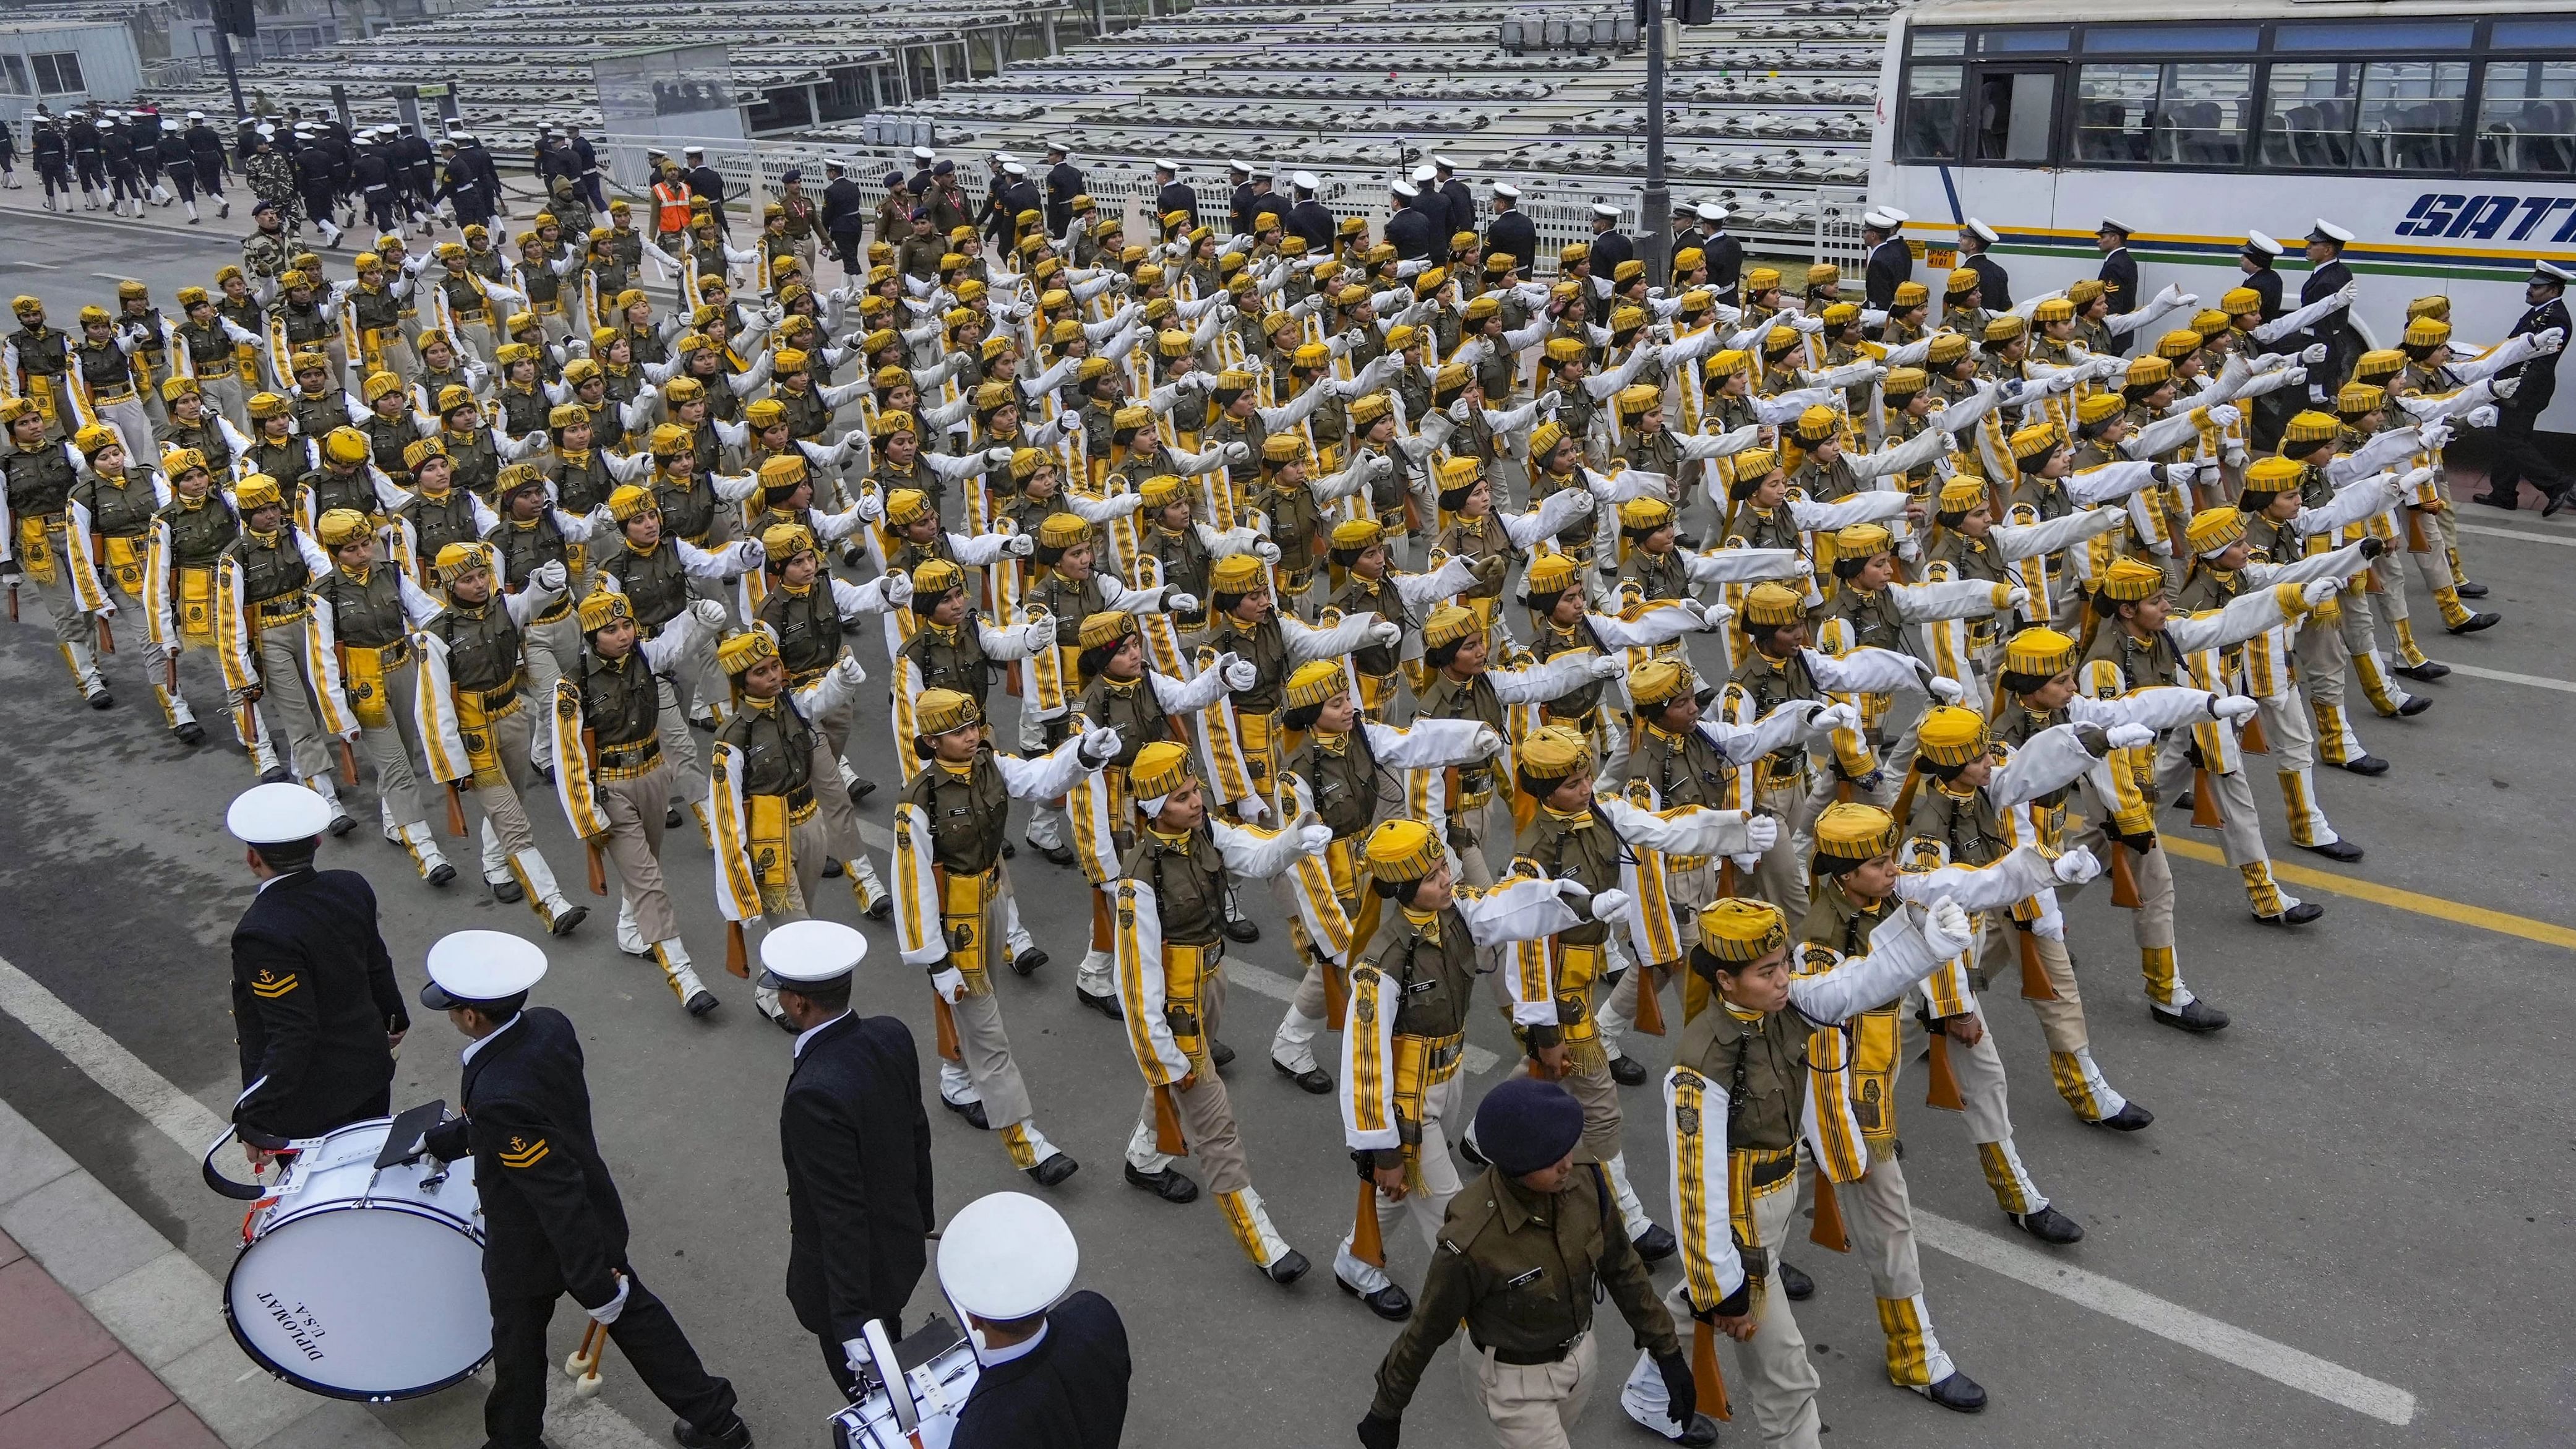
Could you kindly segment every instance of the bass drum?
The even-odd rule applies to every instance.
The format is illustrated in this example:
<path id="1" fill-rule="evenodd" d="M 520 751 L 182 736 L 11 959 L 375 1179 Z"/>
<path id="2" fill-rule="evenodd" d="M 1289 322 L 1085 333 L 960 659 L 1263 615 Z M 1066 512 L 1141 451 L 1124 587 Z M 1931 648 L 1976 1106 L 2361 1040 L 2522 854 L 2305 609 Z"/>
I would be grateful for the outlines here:
<path id="1" fill-rule="evenodd" d="M 483 1230 L 470 1157 L 446 1166 L 418 1152 L 422 1124 L 408 1113 L 404 1119 L 373 1119 L 295 1144 L 273 1185 L 244 1218 L 245 1245 L 226 1280 L 225 1310 L 231 1332 L 246 1354 L 276 1376 L 314 1394 L 378 1403 L 434 1393 L 471 1376 L 491 1355 L 491 1318 L 482 1271 Z M 228 1135 L 209 1152 L 208 1181 L 218 1181 L 211 1158 L 231 1141 Z M 387 1149 L 399 1120 L 404 1144 Z"/>

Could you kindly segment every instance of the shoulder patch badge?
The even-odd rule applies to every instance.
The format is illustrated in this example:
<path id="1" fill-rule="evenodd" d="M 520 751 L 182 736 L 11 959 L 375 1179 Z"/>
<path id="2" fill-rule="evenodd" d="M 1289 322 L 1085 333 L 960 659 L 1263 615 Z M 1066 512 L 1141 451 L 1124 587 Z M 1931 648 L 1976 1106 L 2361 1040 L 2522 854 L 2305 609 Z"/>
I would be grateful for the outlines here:
<path id="1" fill-rule="evenodd" d="M 249 984 L 254 994 L 262 999 L 275 1000 L 297 988 L 299 979 L 296 973 L 289 973 L 281 978 L 265 967 Z"/>
<path id="2" fill-rule="evenodd" d="M 526 1169 L 534 1166 L 548 1155 L 549 1149 L 545 1139 L 541 1137 L 532 1142 L 513 1134 L 506 1146 L 497 1154 L 503 1166 L 515 1169 Z"/>

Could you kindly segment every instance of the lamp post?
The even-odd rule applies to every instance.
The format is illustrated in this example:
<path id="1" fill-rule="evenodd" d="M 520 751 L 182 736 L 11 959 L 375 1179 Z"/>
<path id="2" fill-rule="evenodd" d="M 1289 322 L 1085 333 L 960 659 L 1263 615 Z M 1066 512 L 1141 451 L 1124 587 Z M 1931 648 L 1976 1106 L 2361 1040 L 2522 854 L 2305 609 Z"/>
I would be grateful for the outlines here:
<path id="1" fill-rule="evenodd" d="M 1637 0 L 1638 23 L 1644 31 L 1646 62 L 1646 173 L 1641 204 L 1644 211 L 1642 257 L 1648 284 L 1659 286 L 1669 277 L 1672 236 L 1664 145 L 1665 21 L 1658 0 Z"/>

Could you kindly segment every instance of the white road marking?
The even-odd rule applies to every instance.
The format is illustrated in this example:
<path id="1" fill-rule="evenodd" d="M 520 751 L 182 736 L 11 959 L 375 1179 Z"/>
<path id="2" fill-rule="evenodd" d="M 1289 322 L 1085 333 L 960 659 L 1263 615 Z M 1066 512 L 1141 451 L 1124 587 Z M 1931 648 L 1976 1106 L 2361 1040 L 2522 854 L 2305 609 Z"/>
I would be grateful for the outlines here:
<path id="1" fill-rule="evenodd" d="M 125 275 L 94 271 L 88 275 L 97 279 L 120 284 L 131 281 L 139 280 Z"/>
<path id="2" fill-rule="evenodd" d="M 1914 1215 L 1918 1240 L 1926 1246 L 2295 1389 L 2394 1426 L 2408 1425 L 2416 1414 L 2417 1400 L 2412 1393 L 2095 1273 L 2076 1268 L 2036 1250 L 2018 1245 L 1917 1207 Z"/>
<path id="3" fill-rule="evenodd" d="M 0 1009 L 27 1027 L 99 1085 L 152 1124 L 194 1161 L 228 1128 L 228 1120 L 176 1086 L 13 964 L 0 958 Z M 649 1449 L 660 1442 L 600 1400 L 578 1400 L 571 1397 L 569 1381 L 549 1368 L 548 1438 L 565 1449 Z M 260 1372 L 255 1365 L 240 1377 L 245 1381 Z"/>
<path id="4" fill-rule="evenodd" d="M 41 985 L 4 959 L 0 959 L 0 1008 L 22 1023 L 106 1090 L 142 1116 L 194 1159 L 227 1128 L 227 1119 L 175 1086 Z"/>
<path id="5" fill-rule="evenodd" d="M 2449 667 L 2454 674 L 2470 677 L 2525 685 L 2563 692 L 2576 693 L 2576 682 L 2494 669 L 2453 662 Z"/>
<path id="6" fill-rule="evenodd" d="M 2459 532 L 2539 543 L 2576 547 L 2576 535 L 2554 536 L 2523 529 L 2506 528 L 2462 522 L 2457 525 Z"/>

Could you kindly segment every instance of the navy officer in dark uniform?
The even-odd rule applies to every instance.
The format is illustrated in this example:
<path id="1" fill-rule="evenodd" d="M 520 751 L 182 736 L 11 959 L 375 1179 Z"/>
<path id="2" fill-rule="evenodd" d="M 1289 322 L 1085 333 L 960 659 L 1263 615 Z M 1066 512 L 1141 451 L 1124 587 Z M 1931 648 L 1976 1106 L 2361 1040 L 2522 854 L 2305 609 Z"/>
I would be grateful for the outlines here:
<path id="1" fill-rule="evenodd" d="M 2096 243 L 2104 258 L 2097 276 L 2102 283 L 2111 314 L 2116 317 L 2136 309 L 2139 278 L 2137 262 L 2127 248 L 2133 229 L 2122 221 L 2106 216 L 2097 229 Z M 1991 310 L 1999 305 L 1989 296 L 1985 303 Z"/>
<path id="2" fill-rule="evenodd" d="M 2351 321 L 2352 308 L 2332 314 L 2294 342 L 2300 348 L 2323 342 L 2330 349 L 2325 362 L 2308 367 L 2308 389 L 2311 403 L 2325 407 L 2338 393 L 2365 347 Z M 2305 307 L 2327 299 L 2355 282 L 2349 266 L 2340 260 L 2344 247 L 2354 239 L 2352 232 L 2319 218 L 2306 238 L 2306 255 L 2313 266 L 2300 291 L 2299 306 Z M 2125 309 L 2114 306 L 2115 314 Z"/>
<path id="3" fill-rule="evenodd" d="M 2567 503 L 2573 484 L 2541 455 L 2534 436 L 2537 421 L 2555 397 L 2555 370 L 2562 354 L 2553 350 L 2511 367 L 2503 375 L 2520 379 L 2512 396 L 2498 402 L 2499 419 L 2487 490 L 2477 501 L 2510 510 L 2519 506 L 2519 484 L 2526 478 L 2545 495 L 2544 516 L 2554 515 Z M 2563 299 L 2567 284 L 2576 272 L 2540 259 L 2526 285 L 2527 308 L 2508 336 L 2532 335 L 2558 328 L 2563 336 L 2576 336 L 2576 326 Z"/>
<path id="4" fill-rule="evenodd" d="M 1132 1365 L 1123 1321 L 1108 1300 L 1090 1290 L 1068 1294 L 1080 1256 L 1072 1232 L 1052 1206 L 1026 1193 L 1000 1192 L 979 1199 L 956 1214 L 940 1237 L 939 1276 L 946 1297 L 968 1318 L 980 1372 L 950 1440 L 952 1449 L 1114 1449 L 1121 1442 Z"/>
<path id="5" fill-rule="evenodd" d="M 753 1441 L 729 1381 L 709 1374 L 666 1306 L 640 1281 L 627 1257 L 628 1226 L 619 1196 L 596 1144 L 576 1028 L 559 1010 L 526 1006 L 529 991 L 546 972 L 546 958 L 537 945 L 506 933 L 476 930 L 448 934 L 430 949 L 422 1001 L 468 1037 L 459 1096 L 466 1115 L 431 1130 L 426 1148 L 444 1162 L 470 1154 L 486 1230 L 484 1273 L 492 1311 L 494 1380 L 485 1405 L 487 1449 L 539 1449 L 548 1380 L 555 1368 L 546 1341 L 557 1298 L 568 1292 L 613 1340 L 648 1388 L 679 1417 L 671 1433 L 682 1449 L 750 1449 Z"/>
<path id="6" fill-rule="evenodd" d="M 1984 308 L 1991 312 L 2009 311 L 2012 307 L 2008 272 L 1988 253 L 1999 241 L 1999 234 L 1989 225 L 1971 216 L 1964 222 L 1958 240 L 1961 256 L 1960 265 L 1978 272 Z"/>
<path id="7" fill-rule="evenodd" d="M 1047 158 L 1051 164 L 1045 178 L 1044 207 L 1045 226 L 1049 236 L 1064 236 L 1071 224 L 1074 198 L 1083 192 L 1082 172 L 1070 163 L 1068 146 L 1061 142 L 1052 142 L 1047 145 Z"/>
<path id="8" fill-rule="evenodd" d="M 1877 208 L 1865 213 L 1863 220 L 1863 242 L 1868 249 L 1865 266 L 1865 305 L 1869 310 L 1884 312 L 1892 309 L 1896 288 L 1912 277 L 1913 259 L 1899 232 L 1907 215 L 1890 208 Z"/>
<path id="9" fill-rule="evenodd" d="M 1199 224 L 1197 200 L 1193 188 L 1180 180 L 1180 169 L 1177 163 L 1167 160 L 1156 160 L 1153 168 L 1158 188 L 1154 211 L 1158 218 L 1176 211 L 1186 214 L 1188 228 L 1195 229 Z"/>
<path id="10" fill-rule="evenodd" d="M 776 991 L 782 1019 L 798 1033 L 780 1115 L 780 1136 L 787 1179 L 791 1237 L 785 1292 L 801 1326 L 818 1335 L 827 1368 L 846 1398 L 856 1401 L 861 1391 L 854 1366 L 865 1361 L 864 1327 L 870 1319 L 884 1319 L 890 1339 L 902 1337 L 901 1315 L 927 1265 L 927 1238 L 935 1221 L 929 1136 L 916 1047 L 907 1027 L 895 1016 L 858 1016 L 849 1009 L 854 972 L 867 944 L 858 930 L 819 918 L 778 925 L 761 942 L 762 985 Z"/>
<path id="11" fill-rule="evenodd" d="M 377 923 L 377 903 L 366 877 L 354 871 L 314 869 L 319 839 L 330 826 L 333 808 L 301 783 L 278 782 L 259 785 L 236 798 L 227 812 L 227 830 L 246 845 L 245 861 L 260 883 L 232 938 L 233 1004 L 244 1086 L 232 1116 L 253 1166 L 263 1165 L 288 1139 L 314 1137 L 350 1123 L 388 1115 L 396 1047 L 410 1024 Z"/>

